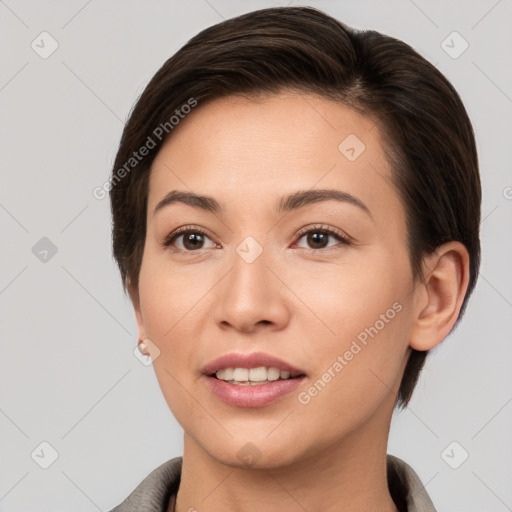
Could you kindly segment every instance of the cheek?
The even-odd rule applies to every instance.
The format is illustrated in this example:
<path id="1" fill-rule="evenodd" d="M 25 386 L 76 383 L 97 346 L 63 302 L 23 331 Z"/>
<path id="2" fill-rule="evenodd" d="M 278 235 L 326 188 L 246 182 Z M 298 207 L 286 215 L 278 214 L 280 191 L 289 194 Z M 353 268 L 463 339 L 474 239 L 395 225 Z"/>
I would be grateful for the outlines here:
<path id="1" fill-rule="evenodd" d="M 203 324 L 198 317 L 200 310 L 200 300 L 204 293 L 199 287 L 200 281 L 192 281 L 186 272 L 180 272 L 178 267 L 169 268 L 164 258 L 149 255 L 143 262 L 139 280 L 139 288 L 144 325 L 147 337 L 151 339 L 160 350 L 159 356 L 153 363 L 153 368 L 164 398 L 176 419 L 185 430 L 192 424 L 204 422 L 201 411 L 191 396 L 191 376 L 197 365 L 197 345 L 194 341 L 201 338 L 198 327 Z"/>
<path id="2" fill-rule="evenodd" d="M 315 362 L 315 371 L 304 388 L 298 394 L 294 417 L 297 422 L 309 425 L 322 425 L 321 431 L 305 429 L 304 445 L 328 442 L 333 438 L 341 438 L 360 429 L 379 411 L 386 415 L 386 410 L 390 410 L 400 383 L 407 346 L 405 332 L 408 320 L 406 308 L 401 304 L 394 303 L 390 309 L 382 309 L 387 322 L 372 314 L 360 314 L 359 321 L 363 328 L 358 326 L 348 327 L 352 322 L 350 316 L 340 318 L 337 325 L 341 331 L 347 332 L 327 344 L 318 343 L 316 350 L 310 352 L 310 360 Z M 383 404 L 389 404 L 383 408 Z"/>
<path id="3" fill-rule="evenodd" d="M 389 394 L 390 387 L 396 391 L 408 345 L 409 311 L 411 277 L 408 271 L 408 259 L 405 253 L 394 258 L 384 258 L 380 255 L 335 268 L 329 273 L 324 272 L 315 279 L 295 279 L 302 287 L 301 297 L 311 310 L 317 312 L 321 322 L 317 322 L 316 329 L 306 333 L 307 339 L 302 343 L 304 360 L 310 361 L 313 372 L 313 377 L 303 399 L 321 414 L 326 413 L 339 416 L 352 415 L 357 408 L 364 417 L 364 409 L 369 413 Z"/>
<path id="4" fill-rule="evenodd" d="M 378 253 L 354 253 L 339 263 L 333 264 L 303 263 L 300 267 L 283 270 L 284 281 L 293 283 L 293 291 L 301 300 L 295 304 L 302 311 L 300 315 L 302 320 L 309 319 L 317 324 L 317 336 L 322 338 L 321 346 L 315 343 L 314 350 L 330 350 L 340 347 L 377 322 L 381 328 L 381 315 L 389 311 L 389 316 L 394 318 L 396 311 L 392 306 L 397 302 L 403 305 L 411 285 L 411 279 L 407 269 L 409 264 L 407 258 L 402 255 L 395 257 Z M 388 325 L 386 316 L 382 320 Z"/>
<path id="5" fill-rule="evenodd" d="M 204 292 L 201 288 L 201 279 L 195 278 L 184 268 L 176 265 L 171 266 L 166 258 L 162 255 L 149 253 L 145 255 L 141 268 L 139 283 L 139 290 L 145 330 L 149 338 L 153 337 L 155 342 L 158 340 L 166 346 L 175 338 L 175 334 L 181 330 L 192 326 L 191 320 L 194 316 L 194 305 L 199 302 Z"/>
<path id="6" fill-rule="evenodd" d="M 188 278 L 178 271 L 165 268 L 165 263 L 159 258 L 149 256 L 142 264 L 139 282 L 139 289 L 145 334 L 157 346 L 160 351 L 158 358 L 153 362 L 154 370 L 163 390 L 166 400 L 179 401 L 179 386 L 176 382 L 182 382 L 184 375 L 198 364 L 193 358 L 195 345 L 193 341 L 199 337 L 195 331 L 200 323 L 197 318 L 198 310 L 193 306 L 200 301 L 202 293 Z"/>

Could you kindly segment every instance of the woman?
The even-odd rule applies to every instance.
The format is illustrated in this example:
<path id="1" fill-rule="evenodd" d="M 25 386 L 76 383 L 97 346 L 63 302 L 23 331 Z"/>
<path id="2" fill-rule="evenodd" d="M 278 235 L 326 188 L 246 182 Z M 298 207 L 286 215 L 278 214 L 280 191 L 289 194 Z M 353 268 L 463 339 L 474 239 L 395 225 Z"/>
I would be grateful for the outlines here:
<path id="1" fill-rule="evenodd" d="M 125 127 L 112 174 L 110 192 L 113 220 L 113 251 L 137 318 L 140 352 L 151 358 L 163 395 L 184 432 L 184 454 L 156 468 L 115 511 L 264 511 L 323 510 L 435 511 L 434 506 L 411 466 L 386 452 L 392 409 L 407 406 L 429 350 L 438 345 L 458 323 L 477 280 L 480 253 L 479 232 L 481 192 L 473 129 L 459 96 L 442 74 L 406 44 L 373 31 L 357 32 L 314 8 L 267 8 L 240 16 L 201 31 L 161 67 L 138 100 Z"/>

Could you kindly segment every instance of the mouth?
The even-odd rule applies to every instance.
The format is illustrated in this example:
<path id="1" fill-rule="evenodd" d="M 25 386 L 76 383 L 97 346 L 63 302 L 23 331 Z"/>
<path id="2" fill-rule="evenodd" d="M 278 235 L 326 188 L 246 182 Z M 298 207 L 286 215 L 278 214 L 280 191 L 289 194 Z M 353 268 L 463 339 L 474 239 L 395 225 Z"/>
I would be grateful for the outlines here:
<path id="1" fill-rule="evenodd" d="M 241 407 L 262 407 L 273 402 L 296 389 L 306 377 L 305 372 L 278 358 L 263 353 L 241 354 L 232 353 L 214 360 L 203 368 L 202 372 L 211 391 L 225 403 Z"/>
<path id="2" fill-rule="evenodd" d="M 202 370 L 203 374 L 214 378 L 236 384 L 250 385 L 275 381 L 280 380 L 285 380 L 305 376 L 305 372 L 287 362 L 272 355 L 260 352 L 254 353 L 231 353 L 218 358 L 207 364 Z"/>

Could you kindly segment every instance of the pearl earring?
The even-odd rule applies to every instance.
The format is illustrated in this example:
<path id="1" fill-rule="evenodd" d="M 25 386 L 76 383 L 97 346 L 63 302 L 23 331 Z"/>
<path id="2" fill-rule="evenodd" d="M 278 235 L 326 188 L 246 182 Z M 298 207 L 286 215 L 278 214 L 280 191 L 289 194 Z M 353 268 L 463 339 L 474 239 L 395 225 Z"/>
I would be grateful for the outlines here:
<path id="1" fill-rule="evenodd" d="M 139 340 L 138 343 L 138 348 L 142 355 L 143 354 L 145 356 L 149 356 L 148 345 L 144 340 Z"/>

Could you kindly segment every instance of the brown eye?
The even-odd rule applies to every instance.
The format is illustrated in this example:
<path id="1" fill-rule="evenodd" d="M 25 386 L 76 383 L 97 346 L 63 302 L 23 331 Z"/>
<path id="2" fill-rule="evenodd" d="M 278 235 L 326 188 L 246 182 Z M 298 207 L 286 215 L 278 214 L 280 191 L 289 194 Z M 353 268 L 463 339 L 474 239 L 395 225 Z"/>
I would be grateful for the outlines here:
<path id="1" fill-rule="evenodd" d="M 183 246 L 188 250 L 201 249 L 204 242 L 204 235 L 196 232 L 188 232 L 183 235 Z"/>
<path id="2" fill-rule="evenodd" d="M 167 237 L 163 245 L 167 247 L 171 246 L 174 250 L 186 252 L 192 252 L 206 248 L 204 245 L 206 240 L 210 238 L 203 232 L 197 229 L 181 228 Z"/>
<path id="3" fill-rule="evenodd" d="M 311 245 L 313 249 L 321 249 L 326 247 L 328 243 L 330 236 L 329 234 L 320 232 L 311 232 L 306 235 L 307 237 L 307 242 Z"/>
<path id="4" fill-rule="evenodd" d="M 306 249 L 316 250 L 320 250 L 337 245 L 338 244 L 333 244 L 329 245 L 329 239 L 335 238 L 341 245 L 349 245 L 350 243 L 349 239 L 331 229 L 320 227 L 316 227 L 303 232 L 299 235 L 300 239 L 305 238 L 308 246 Z"/>

